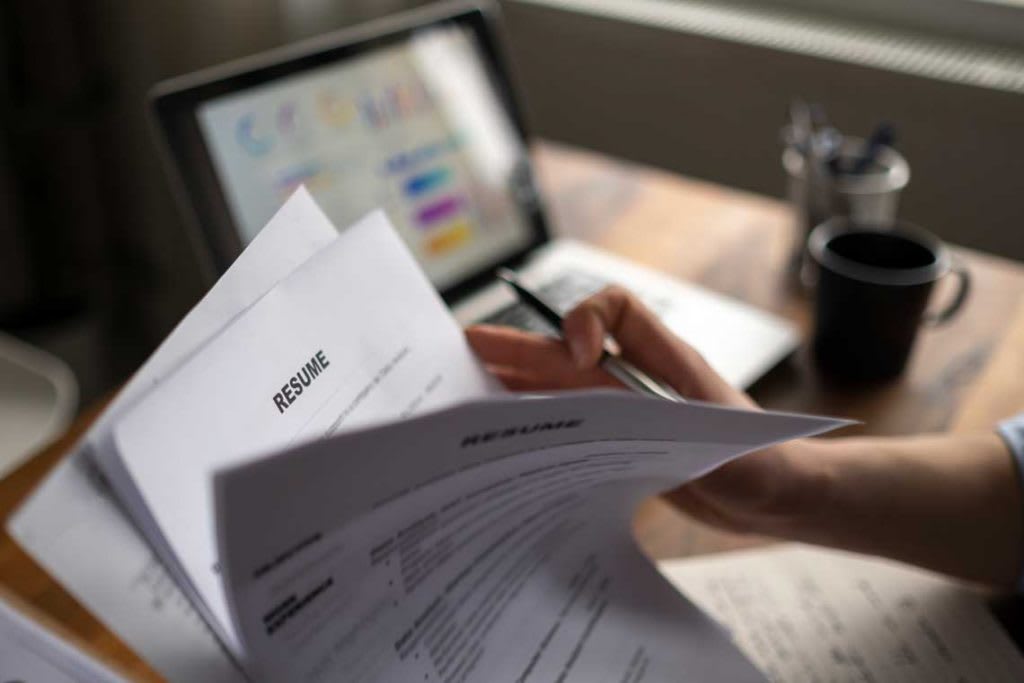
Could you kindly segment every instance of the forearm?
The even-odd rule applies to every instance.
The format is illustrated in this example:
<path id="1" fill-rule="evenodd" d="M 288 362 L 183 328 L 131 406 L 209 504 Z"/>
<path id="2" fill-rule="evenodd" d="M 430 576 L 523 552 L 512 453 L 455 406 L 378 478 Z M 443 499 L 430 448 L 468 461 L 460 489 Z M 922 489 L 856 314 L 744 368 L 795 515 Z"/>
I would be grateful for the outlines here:
<path id="1" fill-rule="evenodd" d="M 969 579 L 1000 585 L 1012 583 L 1021 567 L 1024 532 L 1024 501 L 1011 457 L 998 436 L 993 434 L 882 439 L 798 440 L 746 455 L 666 494 L 666 498 L 700 520 L 728 530 L 784 537 L 892 557 Z M 730 387 L 693 349 L 672 335 L 648 309 L 622 289 L 609 288 L 583 302 L 567 315 L 562 328 L 567 344 L 540 336 L 486 326 L 467 330 L 468 339 L 482 359 L 511 388 L 528 391 L 607 385 L 612 379 L 598 367 L 607 334 L 615 338 L 627 359 L 669 383 L 685 396 L 736 407 L 756 408 L 750 398 Z"/>
<path id="2" fill-rule="evenodd" d="M 940 435 L 905 438 L 860 438 L 812 441 L 803 443 L 799 455 L 813 474 L 816 493 L 796 506 L 792 515 L 782 516 L 777 533 L 794 539 L 894 558 L 970 580 L 1009 587 L 1018 577 L 1024 555 L 1024 502 L 1012 460 L 996 433 L 966 435 Z"/>

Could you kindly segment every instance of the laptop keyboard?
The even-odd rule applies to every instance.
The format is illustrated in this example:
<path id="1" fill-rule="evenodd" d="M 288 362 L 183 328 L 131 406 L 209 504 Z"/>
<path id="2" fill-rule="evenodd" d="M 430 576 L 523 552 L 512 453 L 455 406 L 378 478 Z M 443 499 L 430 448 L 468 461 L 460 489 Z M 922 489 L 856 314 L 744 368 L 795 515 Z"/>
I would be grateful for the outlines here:
<path id="1" fill-rule="evenodd" d="M 550 306 L 563 314 L 567 312 L 576 304 L 605 287 L 610 282 L 592 274 L 578 271 L 567 271 L 537 288 L 537 294 Z M 490 324 L 508 326 L 539 333 L 550 334 L 557 332 L 545 320 L 528 308 L 517 302 L 495 312 L 481 321 Z"/>

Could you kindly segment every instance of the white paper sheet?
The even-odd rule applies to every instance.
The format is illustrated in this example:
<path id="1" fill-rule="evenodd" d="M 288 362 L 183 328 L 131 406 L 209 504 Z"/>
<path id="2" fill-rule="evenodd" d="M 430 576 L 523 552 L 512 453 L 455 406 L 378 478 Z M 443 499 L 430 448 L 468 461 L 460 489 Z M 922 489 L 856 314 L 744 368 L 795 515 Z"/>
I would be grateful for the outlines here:
<path id="1" fill-rule="evenodd" d="M 1024 681 L 1024 659 L 977 595 L 943 577 L 888 561 L 809 547 L 789 545 L 780 547 L 661 562 L 658 567 L 670 582 L 729 630 L 736 643 L 771 680 L 778 683 L 862 683 L 1007 683 Z"/>
<path id="2" fill-rule="evenodd" d="M 166 375 L 290 272 L 337 237 L 337 231 L 304 189 L 298 190 L 221 279 L 178 326 L 122 390 L 71 456 L 61 463 L 11 519 L 8 528 L 12 536 L 74 596 L 172 683 L 201 681 L 232 683 L 243 679 L 200 618 L 106 489 L 86 451 L 107 452 L 115 419 L 163 379 Z"/>
<path id="3" fill-rule="evenodd" d="M 631 512 L 641 498 L 695 477 L 737 455 L 782 440 L 817 433 L 840 424 L 828 419 L 742 411 L 649 399 L 622 392 L 594 392 L 539 399 L 506 398 L 472 403 L 382 428 L 347 434 L 222 472 L 217 479 L 218 518 L 225 577 L 253 672 L 260 680 L 376 682 L 401 681 L 754 681 L 763 679 L 705 616 L 671 590 L 634 547 L 630 533 Z"/>
<path id="4" fill-rule="evenodd" d="M 216 621 L 233 637 L 218 573 L 210 481 L 216 468 L 306 440 L 321 438 L 359 424 L 397 418 L 467 398 L 486 396 L 501 389 L 468 348 L 464 335 L 402 241 L 380 211 L 355 224 L 279 284 L 149 395 L 127 411 L 115 428 L 117 450 L 156 524 Z"/>
<path id="5" fill-rule="evenodd" d="M 125 679 L 33 621 L 0 598 L 0 681 L 19 683 L 125 683 Z"/>

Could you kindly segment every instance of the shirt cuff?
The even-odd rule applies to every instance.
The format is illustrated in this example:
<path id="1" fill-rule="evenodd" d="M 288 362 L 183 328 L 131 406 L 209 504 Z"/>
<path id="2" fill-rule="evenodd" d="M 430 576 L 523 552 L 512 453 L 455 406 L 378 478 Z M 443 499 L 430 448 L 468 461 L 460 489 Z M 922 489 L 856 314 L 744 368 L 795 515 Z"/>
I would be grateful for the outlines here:
<path id="1" fill-rule="evenodd" d="M 1013 457 L 1017 479 L 1024 492 L 1024 412 L 1002 421 L 997 425 L 997 432 L 1005 442 Z M 1016 589 L 1018 593 L 1024 594 L 1024 567 L 1016 582 Z"/>

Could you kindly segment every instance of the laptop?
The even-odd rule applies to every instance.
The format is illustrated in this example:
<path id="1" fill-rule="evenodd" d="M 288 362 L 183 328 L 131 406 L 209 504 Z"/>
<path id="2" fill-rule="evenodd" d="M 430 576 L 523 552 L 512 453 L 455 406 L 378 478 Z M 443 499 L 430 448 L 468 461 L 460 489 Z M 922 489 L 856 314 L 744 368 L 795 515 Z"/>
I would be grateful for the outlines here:
<path id="1" fill-rule="evenodd" d="M 696 348 L 734 386 L 745 388 L 795 348 L 799 337 L 791 324 L 775 316 L 579 242 L 552 238 L 530 162 L 527 131 L 496 36 L 497 8 L 459 3 L 442 3 L 159 84 L 152 93 L 152 109 L 177 194 L 215 274 L 224 270 L 297 186 L 305 185 L 336 225 L 348 225 L 372 209 L 382 206 L 461 323 L 483 321 L 545 331 L 544 323 L 520 305 L 492 275 L 498 267 L 512 267 L 553 306 L 564 310 L 612 282 L 635 291 L 673 331 Z"/>

